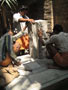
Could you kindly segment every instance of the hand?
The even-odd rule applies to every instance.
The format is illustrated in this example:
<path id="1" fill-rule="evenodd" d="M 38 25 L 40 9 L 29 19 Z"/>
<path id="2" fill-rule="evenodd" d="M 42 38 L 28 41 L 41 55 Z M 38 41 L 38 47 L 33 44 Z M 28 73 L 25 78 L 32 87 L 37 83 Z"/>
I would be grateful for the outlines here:
<path id="1" fill-rule="evenodd" d="M 8 33 L 10 34 L 8 35 L 13 35 L 13 33 L 10 29 Z"/>
<path id="2" fill-rule="evenodd" d="M 41 37 L 42 37 L 43 34 L 41 30 L 38 30 L 38 36 Z"/>
<path id="3" fill-rule="evenodd" d="M 28 22 L 33 23 L 36 21 L 33 19 L 28 19 Z"/>

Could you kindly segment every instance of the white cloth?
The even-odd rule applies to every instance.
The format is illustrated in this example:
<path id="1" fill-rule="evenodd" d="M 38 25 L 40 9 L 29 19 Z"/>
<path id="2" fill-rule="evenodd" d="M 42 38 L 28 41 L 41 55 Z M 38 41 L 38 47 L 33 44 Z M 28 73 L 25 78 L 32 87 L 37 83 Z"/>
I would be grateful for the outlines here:
<path id="1" fill-rule="evenodd" d="M 24 17 L 19 13 L 15 13 L 13 16 L 13 26 L 14 30 L 17 30 L 18 32 L 24 28 L 25 24 L 25 22 L 19 22 L 20 17 L 21 18 L 24 18 L 29 19 L 29 17 L 25 15 Z M 23 32 L 28 33 L 28 28 L 25 28 L 27 29 Z"/>
<path id="2" fill-rule="evenodd" d="M 13 41 L 14 41 L 23 35 L 24 35 L 24 32 L 20 31 L 19 33 L 13 36 L 10 36 L 10 44 L 9 42 L 10 49 L 10 53 L 11 57 L 16 58 L 16 56 L 13 51 Z M 9 35 L 9 33 L 7 33 L 3 35 L 0 39 L 0 61 L 2 61 L 2 55 L 3 51 L 4 41 L 5 36 Z"/>
<path id="3" fill-rule="evenodd" d="M 54 35 L 51 36 L 49 40 L 45 41 L 45 44 L 53 43 L 57 46 L 55 47 L 58 48 L 59 52 L 68 52 L 68 33 L 61 32 L 61 33 Z"/>
<path id="4" fill-rule="evenodd" d="M 0 39 L 0 61 L 2 61 L 2 55 L 3 51 L 2 51 L 4 43 L 4 39 L 6 35 L 7 37 L 8 33 L 4 34 Z"/>

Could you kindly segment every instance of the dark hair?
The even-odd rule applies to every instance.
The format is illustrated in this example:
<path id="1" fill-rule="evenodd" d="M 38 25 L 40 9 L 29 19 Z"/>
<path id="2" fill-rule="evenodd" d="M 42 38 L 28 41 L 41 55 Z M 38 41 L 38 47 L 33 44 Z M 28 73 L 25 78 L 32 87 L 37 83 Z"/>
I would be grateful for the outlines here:
<path id="1" fill-rule="evenodd" d="M 56 24 L 53 29 L 53 33 L 57 33 L 55 34 L 62 32 L 63 32 L 63 27 L 61 25 L 57 24 Z"/>
<path id="2" fill-rule="evenodd" d="M 19 10 L 20 11 L 28 10 L 28 6 L 24 5 L 23 4 Z"/>

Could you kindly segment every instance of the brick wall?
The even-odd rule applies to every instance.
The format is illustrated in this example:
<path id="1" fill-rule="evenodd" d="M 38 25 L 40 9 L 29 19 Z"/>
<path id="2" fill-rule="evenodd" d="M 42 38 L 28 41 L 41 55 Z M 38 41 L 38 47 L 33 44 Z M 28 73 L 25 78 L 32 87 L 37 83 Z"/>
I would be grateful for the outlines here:
<path id="1" fill-rule="evenodd" d="M 52 31 L 54 24 L 61 24 L 63 26 L 64 30 L 64 31 L 68 32 L 68 0 L 37 0 L 36 2 L 31 4 L 30 7 L 30 9 L 31 17 L 35 19 L 45 19 L 47 21 L 48 25 L 48 30 L 51 31 Z"/>
<path id="2" fill-rule="evenodd" d="M 53 27 L 53 9 L 52 0 L 44 0 L 44 7 L 43 5 L 44 9 L 44 19 L 47 20 L 48 24 L 48 31 L 52 31 Z"/>
<path id="3" fill-rule="evenodd" d="M 47 23 L 48 29 L 47 27 L 48 31 L 51 31 L 53 27 L 53 11 L 52 4 L 52 0 L 37 0 L 36 2 L 31 4 L 29 10 L 30 10 L 29 14 L 30 12 L 30 17 L 36 19 L 43 19 L 47 21 Z"/>

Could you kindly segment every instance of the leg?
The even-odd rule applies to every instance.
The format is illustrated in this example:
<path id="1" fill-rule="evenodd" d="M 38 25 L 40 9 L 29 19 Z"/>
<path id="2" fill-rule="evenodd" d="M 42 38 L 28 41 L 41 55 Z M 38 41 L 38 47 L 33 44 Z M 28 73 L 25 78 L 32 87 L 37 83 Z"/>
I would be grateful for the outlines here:
<path id="1" fill-rule="evenodd" d="M 64 54 L 63 55 L 59 53 L 55 47 L 50 44 L 49 43 L 46 47 L 48 51 L 48 52 L 55 62 L 56 65 L 63 67 L 68 67 L 68 62 L 67 64 L 68 58 L 67 60 L 68 56 L 68 55 Z M 67 57 L 66 58 L 66 56 L 67 56 Z"/>
<path id="2" fill-rule="evenodd" d="M 63 53 L 64 54 L 57 53 L 53 58 L 56 63 L 60 66 L 63 67 L 68 68 L 68 55 L 67 55 Z"/>

